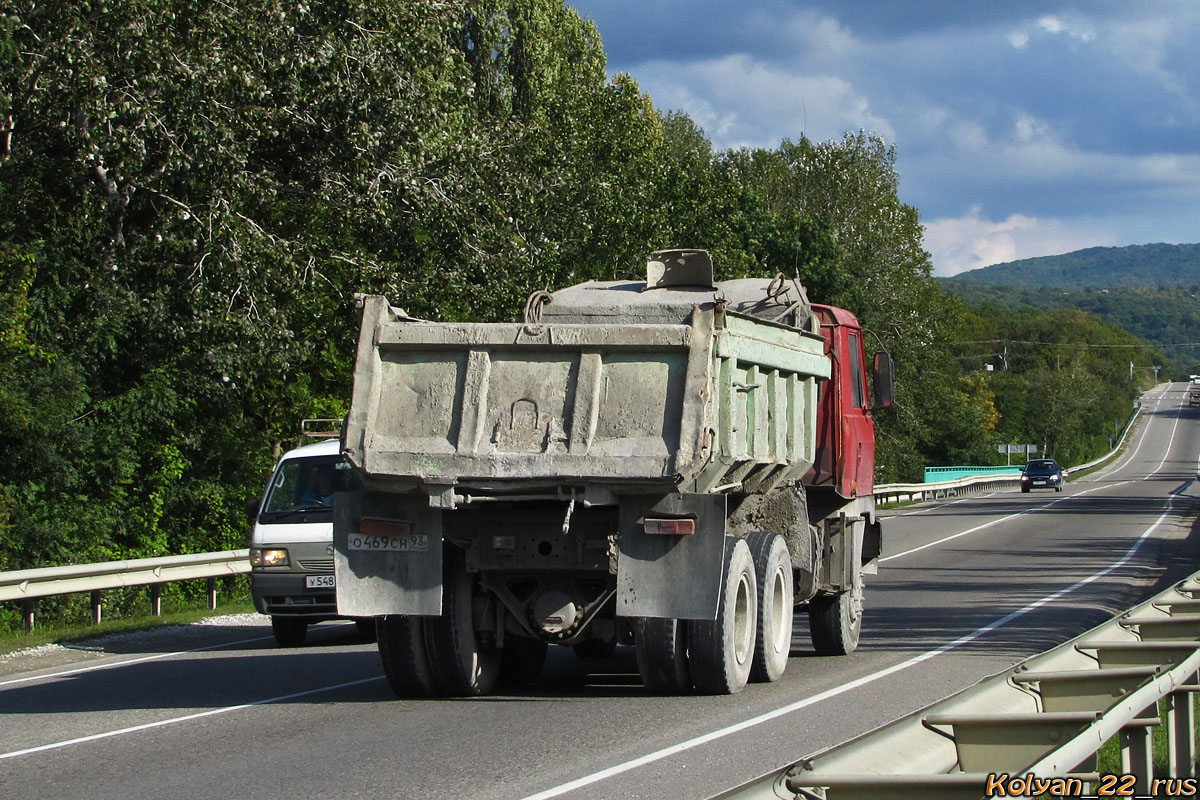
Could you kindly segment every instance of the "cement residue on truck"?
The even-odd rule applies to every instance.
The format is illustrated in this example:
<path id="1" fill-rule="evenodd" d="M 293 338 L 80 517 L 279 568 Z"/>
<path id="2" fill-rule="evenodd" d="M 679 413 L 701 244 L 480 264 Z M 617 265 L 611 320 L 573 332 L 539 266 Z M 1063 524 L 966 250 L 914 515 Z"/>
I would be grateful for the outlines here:
<path id="1" fill-rule="evenodd" d="M 548 645 L 570 646 L 582 654 L 604 653 L 619 643 L 635 645 L 642 680 L 653 692 L 738 692 L 750 680 L 778 680 L 788 663 L 795 609 L 807 612 L 813 646 L 822 654 L 848 654 L 857 646 L 863 611 L 863 574 L 874 570 L 882 539 L 872 497 L 875 447 L 862 328 L 851 312 L 810 302 L 799 282 L 782 277 L 714 282 L 712 262 L 705 251 L 671 250 L 650 255 L 646 281 L 591 282 L 530 297 L 523 324 L 435 323 L 412 318 L 380 296 L 364 296 L 351 405 L 343 432 L 343 450 L 363 489 L 338 495 L 333 513 L 338 614 L 377 618 L 379 648 L 390 685 L 401 696 L 483 694 L 501 681 L 530 682 L 541 669 Z M 891 361 L 881 352 L 874 358 L 875 400 L 891 404 Z"/>

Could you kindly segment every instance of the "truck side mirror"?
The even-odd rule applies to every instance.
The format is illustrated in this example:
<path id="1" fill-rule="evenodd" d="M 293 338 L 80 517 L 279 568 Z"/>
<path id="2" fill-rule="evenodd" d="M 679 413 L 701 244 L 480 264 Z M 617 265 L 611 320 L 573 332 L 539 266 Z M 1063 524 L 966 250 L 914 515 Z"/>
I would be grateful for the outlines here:
<path id="1" fill-rule="evenodd" d="M 878 409 L 891 408 L 895 403 L 894 390 L 894 363 L 888 352 L 880 351 L 874 354 L 873 361 L 873 382 L 874 408 Z"/>
<path id="2" fill-rule="evenodd" d="M 261 498 L 255 498 L 247 499 L 245 505 L 245 509 L 250 523 L 253 525 L 256 520 L 261 508 Z"/>

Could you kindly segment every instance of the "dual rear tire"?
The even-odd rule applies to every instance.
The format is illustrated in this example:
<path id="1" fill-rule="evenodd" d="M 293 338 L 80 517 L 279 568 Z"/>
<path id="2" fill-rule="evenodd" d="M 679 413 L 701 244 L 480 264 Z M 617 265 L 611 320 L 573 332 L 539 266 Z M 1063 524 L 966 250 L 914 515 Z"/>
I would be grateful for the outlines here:
<path id="1" fill-rule="evenodd" d="M 443 597 L 442 614 L 437 617 L 415 617 L 394 615 L 380 618 L 377 624 L 378 645 L 386 677 L 393 691 L 401 697 L 456 696 L 475 696 L 490 693 L 501 673 L 502 651 L 482 641 L 476 631 L 478 607 L 484 599 L 475 576 L 467 572 L 463 553 L 455 547 L 446 546 L 443 563 Z M 514 659 L 521 662 L 526 671 L 531 669 L 527 659 Z"/>
<path id="2" fill-rule="evenodd" d="M 728 538 L 726 542 L 721 588 L 715 620 L 640 619 L 635 627 L 639 671 L 648 690 L 659 693 L 676 694 L 693 690 L 708 694 L 730 694 L 742 690 L 749 680 L 774 681 L 783 675 L 790 652 L 793 620 L 793 582 L 790 557 L 783 538 L 773 533 L 753 532 L 744 539 Z"/>

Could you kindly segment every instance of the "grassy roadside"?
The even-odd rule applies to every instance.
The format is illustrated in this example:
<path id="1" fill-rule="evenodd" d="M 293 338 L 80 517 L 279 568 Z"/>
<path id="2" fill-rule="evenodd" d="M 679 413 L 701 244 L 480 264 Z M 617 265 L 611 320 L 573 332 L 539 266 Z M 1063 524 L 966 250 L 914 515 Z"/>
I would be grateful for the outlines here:
<path id="1" fill-rule="evenodd" d="M 209 610 L 206 605 L 190 608 L 182 608 L 155 616 L 149 614 L 102 621 L 99 625 L 85 624 L 50 623 L 35 627 L 33 631 L 0 634 L 0 655 L 49 644 L 78 643 L 113 633 L 146 630 L 164 626 L 189 624 L 209 617 L 232 614 L 254 613 L 255 609 L 249 599 L 233 599 L 224 603 L 218 602 L 217 610 Z"/>

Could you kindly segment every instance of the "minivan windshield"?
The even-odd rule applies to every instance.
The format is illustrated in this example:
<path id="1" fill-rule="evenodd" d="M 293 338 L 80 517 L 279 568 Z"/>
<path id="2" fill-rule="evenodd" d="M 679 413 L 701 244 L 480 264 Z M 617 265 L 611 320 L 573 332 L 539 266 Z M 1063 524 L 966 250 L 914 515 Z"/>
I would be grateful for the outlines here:
<path id="1" fill-rule="evenodd" d="M 288 521 L 296 515 L 331 517 L 333 493 L 357 489 L 360 484 L 351 472 L 349 463 L 340 455 L 288 459 L 281 463 L 272 480 L 258 522 L 267 523 Z"/>

